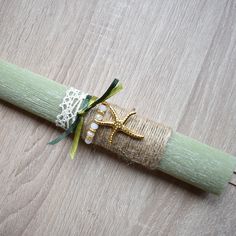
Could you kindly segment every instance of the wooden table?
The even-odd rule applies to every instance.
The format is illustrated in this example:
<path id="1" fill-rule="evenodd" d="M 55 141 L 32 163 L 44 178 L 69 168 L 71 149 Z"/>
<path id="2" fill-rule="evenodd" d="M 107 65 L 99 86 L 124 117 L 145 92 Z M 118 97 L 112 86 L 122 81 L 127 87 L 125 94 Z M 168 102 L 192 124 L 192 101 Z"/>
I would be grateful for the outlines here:
<path id="1" fill-rule="evenodd" d="M 4 59 L 67 85 L 71 85 L 93 94 L 101 94 L 115 76 L 125 84 L 125 91 L 111 100 L 131 110 L 135 106 L 139 114 L 171 125 L 176 130 L 236 156 L 236 0 L 197 0 L 193 1 L 129 0 L 40 0 L 28 1 L 0 0 L 0 57 Z M 81 143 L 76 159 L 72 162 L 68 155 L 71 139 L 54 146 L 47 146 L 47 142 L 58 135 L 60 131 L 50 124 L 8 104 L 0 101 L 0 235 L 8 236 L 15 235 L 119 235 L 182 235 L 192 236 L 207 235 L 236 235 L 236 188 L 229 186 L 224 194 L 219 197 L 205 193 L 164 174 L 149 172 L 137 166 L 130 165 L 101 150 L 92 149 Z"/>

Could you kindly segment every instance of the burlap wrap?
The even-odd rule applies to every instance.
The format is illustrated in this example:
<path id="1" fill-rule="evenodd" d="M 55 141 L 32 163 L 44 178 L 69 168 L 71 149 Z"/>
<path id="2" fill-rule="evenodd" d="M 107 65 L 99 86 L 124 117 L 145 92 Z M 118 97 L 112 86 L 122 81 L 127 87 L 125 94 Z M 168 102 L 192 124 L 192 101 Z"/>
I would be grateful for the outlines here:
<path id="1" fill-rule="evenodd" d="M 137 115 L 133 115 L 127 120 L 126 126 L 139 134 L 144 135 L 144 139 L 140 140 L 131 138 L 131 137 L 119 132 L 114 136 L 112 145 L 109 143 L 108 138 L 111 132 L 111 128 L 109 127 L 100 126 L 96 133 L 93 143 L 110 151 L 125 159 L 130 162 L 134 162 L 142 165 L 150 169 L 156 169 L 160 160 L 163 158 L 165 147 L 172 133 L 172 129 L 162 124 L 157 123 L 141 117 Z M 96 107 L 86 114 L 85 119 L 82 135 L 82 139 L 84 140 L 86 135 L 86 131 L 88 130 L 91 123 L 94 119 L 96 112 Z M 121 119 L 126 116 L 130 112 L 126 110 L 115 105 L 111 105 L 116 109 L 118 115 Z M 109 108 L 104 117 L 104 121 L 112 121 Z"/>

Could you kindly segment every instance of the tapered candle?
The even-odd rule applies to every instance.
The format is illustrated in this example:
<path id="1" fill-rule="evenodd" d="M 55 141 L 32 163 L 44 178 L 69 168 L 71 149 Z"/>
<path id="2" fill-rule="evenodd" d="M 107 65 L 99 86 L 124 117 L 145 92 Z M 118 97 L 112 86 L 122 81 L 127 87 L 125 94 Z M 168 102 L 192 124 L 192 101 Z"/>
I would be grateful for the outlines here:
<path id="1" fill-rule="evenodd" d="M 208 146 L 190 138 L 176 132 L 172 132 L 165 147 L 163 156 L 154 169 L 160 170 L 185 182 L 211 193 L 220 194 L 230 180 L 236 165 L 236 158 L 231 155 L 225 153 Z M 60 84 L 12 64 L 0 60 L 0 99 L 4 100 L 47 120 L 54 123 L 60 113 L 60 105 L 66 94 L 68 87 Z M 119 148 L 115 148 L 103 141 L 96 139 L 95 144 L 111 150 L 122 156 L 122 153 Z M 125 154 L 124 158 L 141 164 L 143 163 L 133 156 L 128 156 Z M 93 109 L 87 116 L 87 124 L 91 119 L 95 112 Z M 155 123 L 147 120 L 145 121 L 151 128 L 155 128 Z M 85 139 L 85 130 L 83 130 L 82 138 Z M 139 122 L 142 122 L 141 117 Z M 155 144 L 155 137 L 153 143 Z M 150 158 L 148 156 L 144 158 Z"/>

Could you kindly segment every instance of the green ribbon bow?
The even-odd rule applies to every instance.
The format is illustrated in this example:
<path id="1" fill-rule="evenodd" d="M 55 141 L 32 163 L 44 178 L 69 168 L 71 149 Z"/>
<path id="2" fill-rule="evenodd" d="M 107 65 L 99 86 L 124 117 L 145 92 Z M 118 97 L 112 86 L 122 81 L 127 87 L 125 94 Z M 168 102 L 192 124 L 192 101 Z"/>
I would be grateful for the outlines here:
<path id="1" fill-rule="evenodd" d="M 64 139 L 69 135 L 73 133 L 75 133 L 74 139 L 71 147 L 70 152 L 71 159 L 74 159 L 76 152 L 78 148 L 78 145 L 80 138 L 84 122 L 84 116 L 86 113 L 97 105 L 105 101 L 119 92 L 123 89 L 123 87 L 121 83 L 120 83 L 118 79 L 114 79 L 114 80 L 109 87 L 105 93 L 99 98 L 98 98 L 94 96 L 89 96 L 89 94 L 83 102 L 82 107 L 82 108 L 78 113 L 75 121 L 70 125 L 68 129 L 55 139 L 49 142 L 48 144 L 52 145 L 56 144 Z"/>

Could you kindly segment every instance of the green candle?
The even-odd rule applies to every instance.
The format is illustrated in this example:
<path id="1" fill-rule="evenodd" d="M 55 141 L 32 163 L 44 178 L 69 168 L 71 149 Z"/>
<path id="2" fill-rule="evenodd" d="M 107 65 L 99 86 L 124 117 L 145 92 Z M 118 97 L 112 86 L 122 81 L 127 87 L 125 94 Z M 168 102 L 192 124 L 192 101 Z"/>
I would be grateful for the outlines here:
<path id="1" fill-rule="evenodd" d="M 169 140 L 165 149 L 164 155 L 159 164 L 158 169 L 185 182 L 186 182 L 211 193 L 220 194 L 230 180 L 236 165 L 236 158 L 230 155 L 217 150 L 190 138 L 176 132 L 173 132 Z M 60 105 L 66 93 L 67 87 L 36 74 L 29 71 L 3 61 L 0 61 L 0 99 L 4 100 L 19 107 L 45 119 L 51 122 L 55 122 L 57 116 L 60 112 Z"/>
<path id="2" fill-rule="evenodd" d="M 236 163 L 236 159 L 235 157 L 220 151 L 207 145 L 201 143 L 195 140 L 185 136 L 179 133 L 175 132 L 170 139 L 167 145 L 166 149 L 165 156 L 160 162 L 159 169 L 177 178 L 209 192 L 220 194 L 224 189 L 232 177 L 233 172 L 235 169 Z"/>

